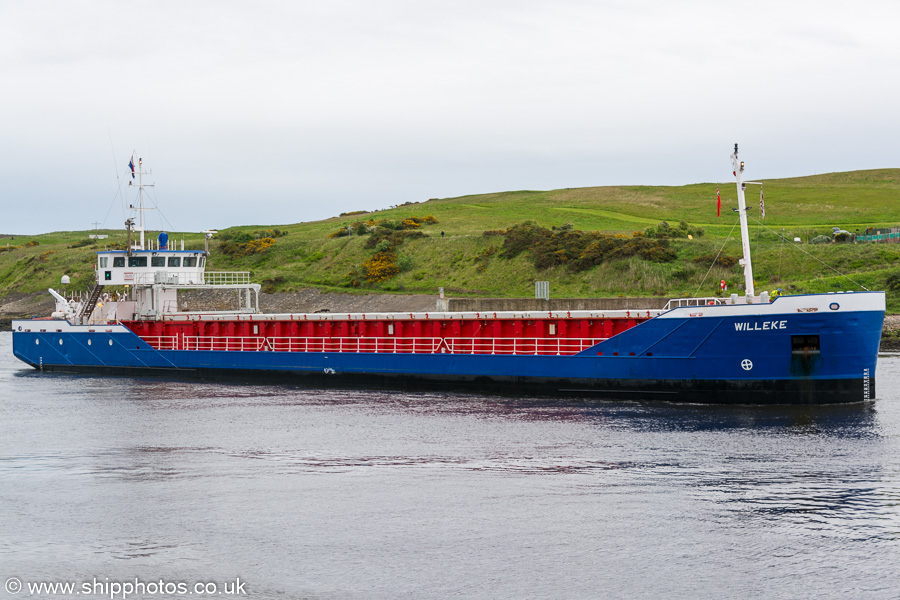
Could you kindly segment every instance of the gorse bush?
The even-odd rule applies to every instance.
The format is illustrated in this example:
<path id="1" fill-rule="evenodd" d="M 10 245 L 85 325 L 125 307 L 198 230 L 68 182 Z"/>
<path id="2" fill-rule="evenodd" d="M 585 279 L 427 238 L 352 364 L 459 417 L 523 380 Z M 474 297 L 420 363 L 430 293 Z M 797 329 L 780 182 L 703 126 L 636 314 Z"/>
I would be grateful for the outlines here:
<path id="1" fill-rule="evenodd" d="M 652 262 L 670 262 L 677 258 L 676 252 L 670 249 L 666 240 L 654 240 L 641 237 L 635 238 L 624 238 L 602 235 L 602 237 L 596 240 L 589 245 L 575 264 L 575 270 L 583 270 L 604 262 L 636 256 Z"/>
<path id="2" fill-rule="evenodd" d="M 384 282 L 398 274 L 400 271 L 397 261 L 397 255 L 392 252 L 377 252 L 361 264 L 361 276 L 370 283 L 379 283 Z"/>
<path id="3" fill-rule="evenodd" d="M 229 256 L 234 257 L 247 256 L 247 255 L 264 253 L 276 244 L 274 237 L 280 237 L 288 234 L 277 229 L 269 229 L 251 233 L 243 231 L 226 231 L 219 234 L 220 244 L 220 251 Z"/>
<path id="4" fill-rule="evenodd" d="M 532 221 L 528 221 L 521 224 L 511 227 L 504 232 L 505 238 L 502 248 L 502 256 L 505 258 L 512 258 L 527 250 L 529 250 L 537 243 L 545 240 L 552 236 L 551 231 L 539 226 Z"/>
<path id="5" fill-rule="evenodd" d="M 381 230 L 370 237 L 364 245 L 365 248 L 374 249 L 377 251 L 383 251 L 389 249 L 395 249 L 401 246 L 406 240 L 417 239 L 426 237 L 424 233 L 420 231 L 413 231 L 403 230 L 399 231 Z"/>
<path id="6" fill-rule="evenodd" d="M 439 221 L 433 216 L 429 215 L 425 217 L 409 217 L 401 220 L 383 219 L 373 219 L 366 221 L 359 221 L 344 226 L 328 235 L 329 238 L 333 238 L 342 237 L 350 235 L 364 235 L 382 232 L 385 230 L 397 231 L 410 230 L 418 230 L 422 225 L 429 224 L 435 224 Z"/>
<path id="7" fill-rule="evenodd" d="M 660 222 L 656 227 L 647 228 L 643 233 L 644 237 L 661 239 L 676 238 L 686 238 L 690 235 L 694 237 L 702 237 L 705 232 L 704 228 L 692 226 L 682 219 L 677 227 L 672 227 L 668 222 L 664 221 Z"/>
<path id="8" fill-rule="evenodd" d="M 243 254 L 251 254 L 262 253 L 275 245 L 275 240 L 271 238 L 262 238 L 257 240 L 252 240 L 243 245 Z"/>
<path id="9" fill-rule="evenodd" d="M 632 237 L 575 230 L 565 226 L 551 230 L 540 226 L 530 221 L 510 228 L 506 231 L 501 256 L 505 258 L 512 258 L 524 252 L 529 252 L 536 268 L 543 269 L 564 264 L 571 271 L 582 271 L 607 261 L 616 260 L 636 256 L 652 262 L 668 262 L 676 258 L 676 253 L 668 247 L 668 241 L 664 239 L 649 239 L 642 236 Z"/>
<path id="10" fill-rule="evenodd" d="M 259 230 L 251 232 L 236 230 L 224 230 L 217 235 L 217 239 L 224 241 L 230 241 L 240 243 L 244 243 L 251 240 L 257 239 L 282 237 L 288 235 L 288 232 L 275 228 L 270 229 Z"/>

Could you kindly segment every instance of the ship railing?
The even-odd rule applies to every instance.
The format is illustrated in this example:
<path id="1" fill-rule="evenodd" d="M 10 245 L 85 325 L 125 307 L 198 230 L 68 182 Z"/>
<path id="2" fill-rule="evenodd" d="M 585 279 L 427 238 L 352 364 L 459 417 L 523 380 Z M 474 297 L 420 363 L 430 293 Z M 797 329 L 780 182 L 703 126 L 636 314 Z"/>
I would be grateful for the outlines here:
<path id="1" fill-rule="evenodd" d="M 700 298 L 682 298 L 670 299 L 665 306 L 663 310 L 669 310 L 673 308 L 687 306 L 695 306 L 718 305 L 726 304 L 726 299 L 719 297 L 702 297 Z"/>
<path id="2" fill-rule="evenodd" d="M 408 337 L 374 338 L 352 337 L 309 337 L 209 336 L 159 337 L 143 337 L 148 344 L 158 349 L 205 351 L 256 351 L 314 353 L 323 352 L 341 353 L 458 354 L 537 355 L 574 355 L 608 338 L 454 338 Z"/>
<path id="3" fill-rule="evenodd" d="M 188 272 L 173 272 L 161 270 L 157 271 L 126 273 L 125 277 L 127 281 L 135 285 L 149 286 L 154 284 L 173 285 L 197 285 L 201 283 L 203 279 L 203 274 L 200 270 L 195 270 Z"/>
<path id="4" fill-rule="evenodd" d="M 142 339 L 153 348 L 157 350 L 176 350 L 181 349 L 180 346 L 178 336 L 143 336 Z"/>
<path id="5" fill-rule="evenodd" d="M 246 285 L 250 283 L 250 271 L 233 272 L 226 271 L 220 272 L 204 272 L 203 281 L 204 285 Z"/>
<path id="6" fill-rule="evenodd" d="M 223 286 L 250 285 L 250 271 L 236 272 L 227 271 L 219 272 L 206 272 L 198 269 L 186 272 L 176 272 L 161 270 L 142 273 L 138 272 L 131 274 L 131 282 L 135 285 L 151 285 L 155 284 L 172 285 L 192 285 Z"/>

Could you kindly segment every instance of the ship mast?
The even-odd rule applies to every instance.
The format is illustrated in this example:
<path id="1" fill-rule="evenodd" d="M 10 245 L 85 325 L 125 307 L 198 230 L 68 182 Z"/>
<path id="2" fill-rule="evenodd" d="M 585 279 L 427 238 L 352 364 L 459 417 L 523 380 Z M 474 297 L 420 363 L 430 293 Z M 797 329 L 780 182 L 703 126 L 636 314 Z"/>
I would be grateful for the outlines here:
<path id="1" fill-rule="evenodd" d="M 142 158 L 139 158 L 138 163 L 138 168 L 136 173 L 138 176 L 138 180 L 139 202 L 137 207 L 133 205 L 129 207 L 131 210 L 135 210 L 139 212 L 139 225 L 136 229 L 140 232 L 140 249 L 145 250 L 145 228 L 144 211 L 149 210 L 155 210 L 152 208 L 148 208 L 144 207 L 143 194 L 144 187 L 154 187 L 154 184 L 142 184 L 142 178 L 143 174 L 151 174 L 148 172 L 144 172 L 142 168 Z M 132 185 L 130 181 L 128 185 Z"/>
<path id="2" fill-rule="evenodd" d="M 747 302 L 752 303 L 755 296 L 754 283 L 751 260 L 747 216 L 747 212 L 744 192 L 746 185 L 742 178 L 744 167 L 744 163 L 738 160 L 738 144 L 735 142 L 734 152 L 731 156 L 733 164 L 733 172 L 736 178 L 739 217 L 740 223 L 743 254 L 743 258 L 739 262 L 744 268 L 745 287 Z"/>

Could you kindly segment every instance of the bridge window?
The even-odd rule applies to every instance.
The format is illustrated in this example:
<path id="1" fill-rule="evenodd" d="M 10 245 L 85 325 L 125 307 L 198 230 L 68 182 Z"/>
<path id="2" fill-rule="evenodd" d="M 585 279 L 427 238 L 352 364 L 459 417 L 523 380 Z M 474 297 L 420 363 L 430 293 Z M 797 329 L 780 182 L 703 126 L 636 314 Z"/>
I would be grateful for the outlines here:
<path id="1" fill-rule="evenodd" d="M 128 267 L 147 267 L 147 256 L 131 256 L 128 261 Z"/>
<path id="2" fill-rule="evenodd" d="M 168 260 L 168 267 L 180 267 L 181 265 L 181 257 L 169 257 Z"/>
<path id="3" fill-rule="evenodd" d="M 197 265 L 197 258 L 195 257 L 184 257 L 183 264 L 184 267 L 196 267 Z"/>
<path id="4" fill-rule="evenodd" d="M 108 265 L 108 257 L 100 257 L 99 260 L 99 264 L 100 268 L 106 268 Z"/>
<path id="5" fill-rule="evenodd" d="M 200 262 L 200 268 L 204 268 L 205 267 L 206 259 L 205 257 L 201 257 Z"/>
<path id="6" fill-rule="evenodd" d="M 125 266 L 125 257 L 114 257 L 113 262 L 113 267 L 116 268 L 124 268 Z"/>
<path id="7" fill-rule="evenodd" d="M 165 267 L 166 265 L 166 258 L 164 257 L 152 257 L 151 260 L 151 266 L 154 267 Z"/>
<path id="8" fill-rule="evenodd" d="M 792 347 L 792 354 L 797 355 L 807 356 L 820 353 L 820 344 L 819 335 L 791 335 Z"/>

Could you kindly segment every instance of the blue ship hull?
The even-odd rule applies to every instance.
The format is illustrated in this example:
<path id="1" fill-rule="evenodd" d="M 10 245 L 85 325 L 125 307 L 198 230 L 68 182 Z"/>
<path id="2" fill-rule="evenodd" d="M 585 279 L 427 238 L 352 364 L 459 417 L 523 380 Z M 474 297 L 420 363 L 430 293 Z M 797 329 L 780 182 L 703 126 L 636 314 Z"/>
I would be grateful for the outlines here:
<path id="1" fill-rule="evenodd" d="M 63 322 L 45 321 L 14 321 L 14 354 L 23 361 L 45 371 L 153 372 L 218 378 L 238 375 L 304 379 L 314 383 L 325 382 L 399 387 L 444 385 L 502 392 L 569 394 L 607 398 L 655 399 L 701 403 L 806 404 L 857 402 L 875 399 L 875 371 L 884 313 L 884 293 L 782 297 L 771 304 L 678 308 L 658 316 L 572 356 L 470 354 L 157 350 L 121 324 L 92 331 Z"/>

